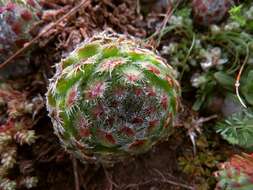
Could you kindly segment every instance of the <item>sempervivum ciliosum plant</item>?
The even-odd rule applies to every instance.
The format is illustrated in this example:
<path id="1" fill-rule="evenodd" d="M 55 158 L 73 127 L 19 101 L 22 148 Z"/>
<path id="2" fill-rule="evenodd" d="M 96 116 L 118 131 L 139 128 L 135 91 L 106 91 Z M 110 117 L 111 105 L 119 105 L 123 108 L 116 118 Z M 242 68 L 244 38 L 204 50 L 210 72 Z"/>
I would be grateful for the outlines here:
<path id="1" fill-rule="evenodd" d="M 193 0 L 192 3 L 192 7 L 194 19 L 197 24 L 205 26 L 216 23 L 221 21 L 228 12 L 229 9 L 233 3 L 233 0 Z"/>
<path id="2" fill-rule="evenodd" d="M 38 16 L 41 10 L 39 4 L 36 0 L 0 0 L 0 55 L 1 53 L 0 60 L 0 64 L 5 61 L 5 60 L 19 49 L 27 42 L 32 38 L 31 32 L 35 24 L 38 20 Z M 22 58 L 18 58 L 15 62 L 15 66 L 7 66 L 6 71 L 1 71 L 1 75 L 12 75 L 9 73 L 14 73 L 21 74 L 26 69 L 20 69 L 20 67 L 27 67 L 28 60 L 27 56 L 23 56 Z"/>
<path id="3" fill-rule="evenodd" d="M 162 138 L 166 138 L 171 131 L 171 123 L 179 105 L 179 86 L 174 77 L 174 70 L 164 62 L 164 60 L 153 52 L 141 46 L 139 41 L 133 38 L 128 38 L 122 35 L 102 33 L 89 39 L 58 64 L 55 76 L 51 79 L 47 95 L 47 107 L 53 122 L 54 128 L 64 147 L 82 160 L 107 163 L 114 162 L 119 160 L 127 155 L 132 155 L 142 153 L 148 150 Z"/>
<path id="4" fill-rule="evenodd" d="M 220 165 L 220 171 L 216 172 L 215 175 L 218 180 L 217 187 L 216 185 L 216 190 L 252 190 L 253 188 L 253 154 L 244 154 L 241 156 L 237 155 L 233 156 L 229 162 L 226 162 Z"/>

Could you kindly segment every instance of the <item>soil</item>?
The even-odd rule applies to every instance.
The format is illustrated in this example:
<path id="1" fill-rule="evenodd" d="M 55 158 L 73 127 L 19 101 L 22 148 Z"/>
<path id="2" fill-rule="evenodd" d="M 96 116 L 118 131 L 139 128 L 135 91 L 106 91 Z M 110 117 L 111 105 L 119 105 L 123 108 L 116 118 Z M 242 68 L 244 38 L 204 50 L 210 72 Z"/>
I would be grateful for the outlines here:
<path id="1" fill-rule="evenodd" d="M 181 172 L 178 167 L 177 158 L 183 150 L 182 148 L 183 140 L 182 138 L 180 143 L 175 137 L 171 137 L 168 141 L 160 144 L 155 147 L 149 152 L 134 158 L 131 158 L 127 161 L 115 164 L 111 166 L 94 165 L 86 164 L 77 161 L 77 166 L 76 168 L 80 185 L 80 190 L 92 190 L 119 189 L 124 190 L 137 189 L 144 190 L 148 189 L 153 190 L 164 190 L 194 189 L 194 181 L 186 175 Z M 26 159 L 32 160 L 35 172 L 35 175 L 39 177 L 40 181 L 36 189 L 42 190 L 47 189 L 51 190 L 66 189 L 70 190 L 75 189 L 75 180 L 73 164 L 73 158 L 62 149 L 57 139 L 53 134 L 52 127 L 49 119 L 44 119 L 39 122 L 36 128 L 38 128 L 37 133 L 41 135 L 41 136 L 32 147 L 29 147 L 32 154 L 28 159 L 26 153 Z M 184 147 L 188 149 L 192 147 Z"/>

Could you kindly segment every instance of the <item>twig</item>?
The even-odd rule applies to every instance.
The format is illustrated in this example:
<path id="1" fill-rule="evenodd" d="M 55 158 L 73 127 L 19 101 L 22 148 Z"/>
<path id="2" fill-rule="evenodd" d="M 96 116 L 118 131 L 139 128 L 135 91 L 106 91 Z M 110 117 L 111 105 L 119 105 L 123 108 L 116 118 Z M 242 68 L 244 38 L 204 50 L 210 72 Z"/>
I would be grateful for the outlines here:
<path id="1" fill-rule="evenodd" d="M 161 28 L 158 30 L 158 34 L 159 33 L 164 30 L 164 29 L 166 26 L 166 25 L 171 17 L 175 9 L 175 8 L 173 10 L 173 6 L 172 3 L 169 3 L 167 12 L 162 24 Z M 178 4 L 177 2 L 177 5 L 175 6 L 176 8 Z M 159 37 L 160 39 L 160 36 Z"/>
<path id="2" fill-rule="evenodd" d="M 235 86 L 236 90 L 236 94 L 240 102 L 243 106 L 245 108 L 247 108 L 246 104 L 244 102 L 241 97 L 239 92 L 240 82 L 241 75 L 244 68 L 248 60 L 249 54 L 249 48 L 247 44 L 246 49 L 246 56 L 242 65 L 240 68 L 239 72 L 236 79 Z"/>
<path id="3" fill-rule="evenodd" d="M 137 4 L 136 9 L 137 14 L 140 14 L 141 9 L 140 11 L 141 8 L 140 5 L 140 0 L 137 0 Z"/>
<path id="4" fill-rule="evenodd" d="M 177 186 L 182 187 L 186 189 L 195 190 L 195 188 L 191 186 L 184 184 L 174 181 L 168 179 L 157 169 L 153 169 L 153 171 L 154 171 L 159 175 L 162 177 L 162 182 L 171 184 Z"/>
<path id="5" fill-rule="evenodd" d="M 140 183 L 132 184 L 130 184 L 121 188 L 121 190 L 123 189 L 124 190 L 131 188 L 142 186 L 156 182 L 157 183 L 163 183 L 172 185 L 181 187 L 185 189 L 192 190 L 197 190 L 193 187 L 188 185 L 183 184 L 170 180 L 166 179 L 166 180 L 161 179 L 163 180 L 157 179 L 151 179 Z"/>
<path id="6" fill-rule="evenodd" d="M 83 0 L 81 3 L 76 6 L 63 16 L 54 23 L 49 27 L 40 33 L 30 41 L 17 51 L 5 61 L 1 64 L 0 65 L 0 69 L 1 69 L 5 66 L 11 61 L 19 55 L 26 50 L 41 37 L 47 32 L 51 29 L 58 25 L 61 22 L 65 19 L 67 18 L 76 12 L 82 6 L 87 6 L 90 1 L 91 0 Z"/>
<path id="7" fill-rule="evenodd" d="M 119 187 L 112 179 L 112 178 L 104 166 L 103 167 L 103 168 L 105 175 L 106 178 L 109 183 L 109 190 L 112 190 L 113 188 L 114 187 L 119 188 Z"/>
<path id="8" fill-rule="evenodd" d="M 162 34 L 161 34 L 164 30 L 166 26 L 166 25 L 174 12 L 178 6 L 180 2 L 181 1 L 177 1 L 176 5 L 173 7 L 172 3 L 169 3 L 167 13 L 166 11 L 166 15 L 163 21 L 162 22 L 161 27 L 157 30 L 156 31 L 151 37 L 150 41 L 152 40 L 152 36 L 155 36 L 160 33 L 160 35 L 158 37 L 158 46 L 162 37 Z"/>
<path id="9" fill-rule="evenodd" d="M 75 181 L 75 190 L 80 190 L 80 185 L 78 171 L 77 162 L 76 158 L 73 157 L 72 160 L 73 166 L 73 170 Z"/>
<path id="10" fill-rule="evenodd" d="M 212 115 L 208 117 L 204 117 L 203 119 L 203 117 L 199 118 L 196 122 L 197 125 L 200 125 L 213 119 L 215 119 L 219 116 L 215 114 L 216 115 Z"/>
<path id="11" fill-rule="evenodd" d="M 169 180 L 169 179 L 165 177 L 165 175 L 158 170 L 156 169 L 152 169 L 152 171 L 156 172 L 160 177 L 161 175 L 161 179 L 156 178 L 152 178 L 149 180 L 144 181 L 140 183 L 137 183 L 129 184 L 125 186 L 120 186 L 119 190 L 124 190 L 132 188 L 146 185 L 152 183 L 156 182 L 157 183 L 163 183 L 172 185 L 184 188 L 184 189 L 193 190 L 197 190 L 194 187 L 189 185 L 180 183 L 175 181 Z M 168 176 L 172 177 L 176 178 L 175 177 L 169 174 L 167 174 Z"/>
<path id="12" fill-rule="evenodd" d="M 185 66 L 188 59 L 194 47 L 196 41 L 196 37 L 194 33 L 193 36 L 193 37 L 191 45 L 184 60 L 183 61 L 183 71 L 182 69 L 181 74 L 180 81 L 181 81 L 185 71 L 186 66 Z"/>

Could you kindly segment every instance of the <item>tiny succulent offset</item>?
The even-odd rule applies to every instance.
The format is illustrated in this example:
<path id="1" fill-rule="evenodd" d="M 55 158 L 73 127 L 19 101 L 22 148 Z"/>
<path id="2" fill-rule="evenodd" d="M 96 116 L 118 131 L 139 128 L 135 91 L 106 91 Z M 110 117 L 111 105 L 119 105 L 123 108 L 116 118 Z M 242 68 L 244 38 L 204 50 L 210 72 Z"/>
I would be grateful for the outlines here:
<path id="1" fill-rule="evenodd" d="M 220 169 L 219 171 L 215 173 L 215 175 L 218 180 L 218 182 L 215 190 L 252 190 L 253 188 L 253 154 L 243 154 L 242 156 L 238 155 L 233 156 L 230 160 L 230 161 L 224 163 L 220 165 Z"/>
<path id="2" fill-rule="evenodd" d="M 19 49 L 22 48 L 25 43 L 32 39 L 32 35 L 31 33 L 34 28 L 35 23 L 38 21 L 40 12 L 41 10 L 40 6 L 38 2 L 34 0 L 0 0 L 0 53 L 1 55 L 0 60 L 0 64 L 3 62 L 14 53 Z M 25 71 L 19 68 L 20 67 L 27 67 L 28 57 L 24 55 L 23 57 L 18 59 L 15 64 L 20 66 L 18 67 L 14 67 L 12 66 L 8 68 L 7 67 L 4 75 L 8 75 L 9 70 L 12 70 L 12 72 L 20 74 L 20 72 Z"/>
<path id="3" fill-rule="evenodd" d="M 35 187 L 38 180 L 36 177 L 29 176 L 33 174 L 27 170 L 25 171 L 21 169 L 21 165 L 19 161 L 19 156 L 18 147 L 25 145 L 30 145 L 35 143 L 36 137 L 35 131 L 31 129 L 35 124 L 38 120 L 36 115 L 43 106 L 43 98 L 39 96 L 34 97 L 28 96 L 28 92 L 24 90 L 20 91 L 12 87 L 13 83 L 0 82 L 0 113 L 1 117 L 0 126 L 0 190 L 13 190 L 25 187 L 30 188 Z M 12 175 L 13 168 L 20 168 L 17 173 L 21 174 L 17 177 Z M 33 164 L 24 164 L 24 167 L 31 167 Z"/>
<path id="4" fill-rule="evenodd" d="M 111 163 L 116 162 L 129 156 L 146 152 L 155 144 L 159 141 L 167 138 L 172 131 L 172 120 L 177 111 L 179 106 L 180 88 L 175 78 L 175 71 L 160 57 L 150 50 L 144 47 L 139 40 L 134 38 L 112 33 L 102 33 L 87 40 L 77 48 L 66 58 L 56 65 L 56 75 L 51 79 L 47 94 L 47 107 L 52 120 L 55 132 L 64 147 L 82 161 L 106 163 Z"/>
<path id="5" fill-rule="evenodd" d="M 225 16 L 228 12 L 228 11 L 232 4 L 233 6 L 233 0 L 193 0 L 192 2 L 192 6 L 193 14 L 195 22 L 196 23 L 200 25 L 207 26 L 211 24 L 217 23 L 221 21 Z"/>

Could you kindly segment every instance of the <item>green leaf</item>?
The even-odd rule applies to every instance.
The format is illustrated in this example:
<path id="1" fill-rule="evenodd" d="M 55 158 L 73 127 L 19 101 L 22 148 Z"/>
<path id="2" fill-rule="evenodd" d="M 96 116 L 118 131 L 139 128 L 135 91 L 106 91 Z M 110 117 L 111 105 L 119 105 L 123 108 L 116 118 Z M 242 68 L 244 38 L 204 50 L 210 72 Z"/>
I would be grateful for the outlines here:
<path id="1" fill-rule="evenodd" d="M 220 72 L 216 72 L 214 75 L 215 78 L 220 85 L 222 85 L 222 87 L 231 91 L 233 91 L 235 82 L 235 78 L 234 78 L 230 76 L 224 72 L 223 71 L 219 71 Z"/>
<path id="2" fill-rule="evenodd" d="M 153 85 L 158 86 L 165 91 L 170 94 L 172 93 L 172 88 L 167 81 L 162 79 L 154 74 L 147 70 L 145 70 L 143 71 L 145 75 L 150 81 Z"/>
<path id="3" fill-rule="evenodd" d="M 92 56 L 97 54 L 99 52 L 100 46 L 99 44 L 95 43 L 90 43 L 92 44 L 88 44 L 83 47 L 79 49 L 78 50 L 77 54 L 79 59 L 88 58 Z"/>
<path id="4" fill-rule="evenodd" d="M 246 24 L 246 18 L 243 16 L 242 11 L 242 7 L 243 5 L 242 4 L 238 6 L 233 6 L 229 11 L 231 19 L 237 22 L 242 26 L 245 26 Z"/>
<path id="5" fill-rule="evenodd" d="M 229 142 L 229 143 L 238 145 L 245 148 L 252 148 L 253 146 L 253 112 L 250 110 L 244 110 L 244 111 L 234 114 L 223 121 L 218 123 L 216 126 L 216 132 L 221 134 L 223 138 Z"/>
<path id="6" fill-rule="evenodd" d="M 113 57 L 118 56 L 118 55 L 120 52 L 120 50 L 116 47 L 118 46 L 112 46 L 104 48 L 102 52 L 104 60 L 105 58 L 109 58 Z"/>

